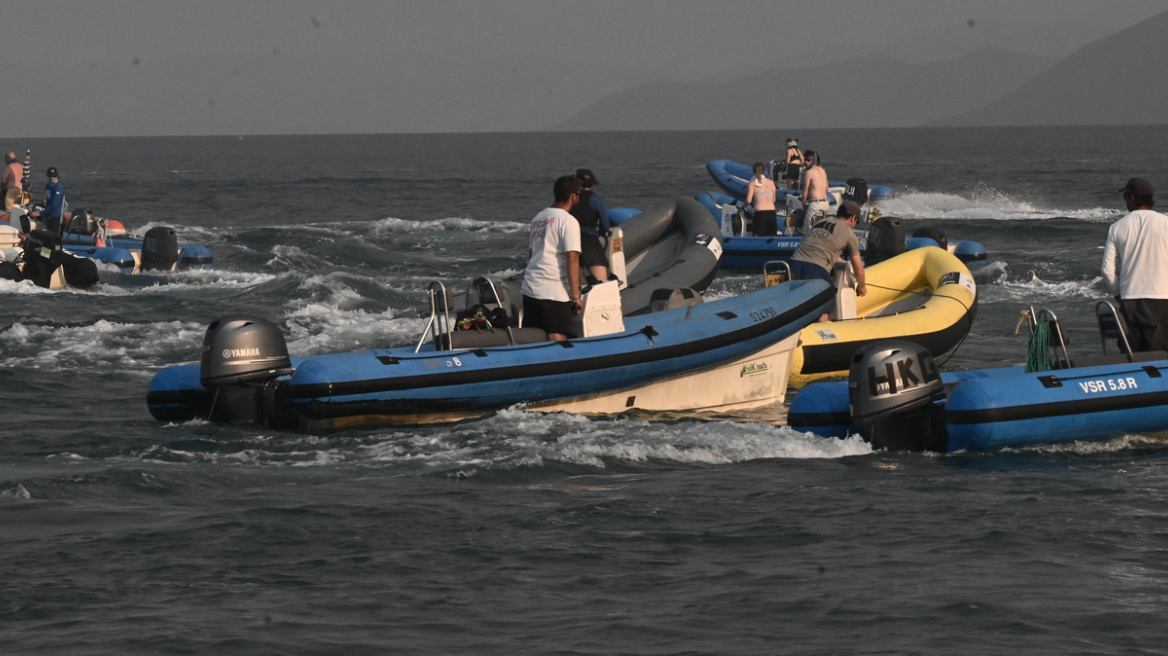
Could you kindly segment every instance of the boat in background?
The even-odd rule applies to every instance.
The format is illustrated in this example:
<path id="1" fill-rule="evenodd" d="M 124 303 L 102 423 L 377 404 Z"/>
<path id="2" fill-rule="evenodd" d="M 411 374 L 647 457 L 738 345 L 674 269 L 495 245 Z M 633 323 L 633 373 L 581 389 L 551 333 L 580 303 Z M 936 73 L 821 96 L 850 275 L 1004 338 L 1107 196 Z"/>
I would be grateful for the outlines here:
<path id="1" fill-rule="evenodd" d="M 753 166 L 722 159 L 707 162 L 706 169 L 717 186 L 725 194 L 740 202 L 745 202 L 748 182 L 753 178 Z M 870 203 L 894 196 L 894 191 L 888 186 L 869 184 L 867 198 Z M 781 180 L 776 183 L 777 190 L 776 207 L 784 204 L 785 197 L 790 195 L 799 196 L 801 191 L 786 189 Z M 838 204 L 840 193 L 849 186 L 848 183 L 834 182 L 829 181 L 829 187 L 833 192 L 833 198 L 829 199 L 832 205 Z M 775 180 L 773 168 L 765 176 Z"/>
<path id="2" fill-rule="evenodd" d="M 722 235 L 724 252 L 720 265 L 726 269 L 761 269 L 768 261 L 789 259 L 803 238 L 797 235 L 755 236 L 750 233 L 748 216 L 741 203 L 724 194 L 709 192 L 695 197 L 717 221 Z M 975 241 L 949 239 L 939 228 L 928 226 L 916 229 L 912 236 L 906 236 L 898 218 L 879 216 L 878 209 L 867 207 L 856 232 L 867 258 L 870 241 L 881 253 L 881 257 L 887 257 L 898 252 L 897 243 L 903 241 L 903 251 L 928 246 L 937 246 L 948 251 L 966 263 L 984 262 L 988 256 L 983 245 Z"/>
<path id="3" fill-rule="evenodd" d="M 66 212 L 58 237 L 64 251 L 118 267 L 123 273 L 132 274 L 147 270 L 170 271 L 213 268 L 213 257 L 209 250 L 203 245 L 179 243 L 174 229 L 160 225 L 148 231 L 141 240 L 125 237 L 126 230 L 119 221 L 103 219 L 84 209 Z M 15 206 L 7 215 L 0 215 L 0 226 L 6 224 L 26 233 L 38 228 L 37 222 L 28 217 L 25 208 Z"/>
<path id="4" fill-rule="evenodd" d="M 1099 355 L 1071 356 L 1061 325 L 1053 313 L 1046 310 L 1027 312 L 1031 338 L 1027 365 L 938 373 L 930 353 L 919 345 L 897 340 L 873 344 L 854 353 L 848 381 L 814 383 L 800 390 L 791 405 L 787 420 L 791 427 L 828 437 L 861 435 L 878 449 L 946 452 L 976 450 L 1114 437 L 1134 433 L 1168 430 L 1168 351 L 1132 352 L 1120 314 L 1110 301 L 1097 301 L 1095 309 L 1102 349 Z M 1118 352 L 1108 353 L 1108 343 L 1120 345 Z"/>
<path id="5" fill-rule="evenodd" d="M 47 231 L 35 230 L 25 236 L 16 228 L 0 222 L 0 279 L 16 281 L 28 281 L 43 288 L 56 289 L 71 287 L 81 289 L 92 287 L 99 279 L 95 261 L 62 249 L 58 235 Z"/>

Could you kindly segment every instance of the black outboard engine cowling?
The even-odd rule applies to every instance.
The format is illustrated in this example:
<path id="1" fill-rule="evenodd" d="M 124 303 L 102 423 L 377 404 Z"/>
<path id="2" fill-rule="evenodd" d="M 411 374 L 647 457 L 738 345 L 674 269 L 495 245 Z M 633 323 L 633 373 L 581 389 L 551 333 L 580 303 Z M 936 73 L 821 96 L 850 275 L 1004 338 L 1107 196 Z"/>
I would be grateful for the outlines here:
<path id="1" fill-rule="evenodd" d="M 96 233 L 96 222 L 93 213 L 88 210 L 83 209 L 79 209 L 72 212 L 68 224 L 67 233 L 91 236 Z"/>
<path id="2" fill-rule="evenodd" d="M 264 401 L 265 392 L 273 387 L 277 378 L 291 373 L 292 369 L 285 339 L 277 326 L 266 319 L 247 316 L 233 316 L 211 322 L 205 335 L 200 368 L 200 383 L 212 393 L 213 400 L 208 419 L 239 423 L 267 424 Z"/>
<path id="3" fill-rule="evenodd" d="M 50 231 L 39 229 L 35 229 L 30 232 L 23 246 L 24 269 L 22 275 L 25 280 L 31 280 L 35 285 L 45 288 L 51 287 L 53 275 L 61 265 L 64 255 L 59 235 Z"/>
<path id="4" fill-rule="evenodd" d="M 849 375 L 849 402 L 852 422 L 861 428 L 861 433 L 876 449 L 947 452 L 947 437 L 943 422 L 943 408 L 946 395 L 945 388 L 930 352 L 921 345 L 903 340 L 885 340 L 862 348 L 853 355 Z"/>
<path id="5" fill-rule="evenodd" d="M 870 266 L 904 253 L 906 248 L 905 229 L 899 218 L 891 217 L 881 217 L 869 224 L 864 258 L 865 266 Z"/>
<path id="6" fill-rule="evenodd" d="M 944 250 L 948 250 L 947 239 L 944 232 L 940 228 L 934 227 L 923 227 L 915 230 L 912 235 L 913 238 L 924 238 L 931 239 L 937 243 L 939 247 Z"/>
<path id="7" fill-rule="evenodd" d="M 862 207 L 869 202 L 869 191 L 865 180 L 860 178 L 851 178 L 846 181 L 845 191 L 842 195 L 842 201 L 851 201 L 856 203 Z"/>
<path id="8" fill-rule="evenodd" d="M 141 270 L 152 270 L 169 271 L 173 269 L 178 259 L 178 245 L 176 233 L 172 228 L 160 226 L 147 231 L 143 239 L 141 253 Z"/>

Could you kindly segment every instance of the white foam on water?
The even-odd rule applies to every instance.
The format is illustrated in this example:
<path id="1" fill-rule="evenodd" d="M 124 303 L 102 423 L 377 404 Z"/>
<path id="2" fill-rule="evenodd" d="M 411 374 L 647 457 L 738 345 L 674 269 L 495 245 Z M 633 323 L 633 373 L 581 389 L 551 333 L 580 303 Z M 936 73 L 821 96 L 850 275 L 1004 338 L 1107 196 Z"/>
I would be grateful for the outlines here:
<path id="1" fill-rule="evenodd" d="M 326 298 L 306 302 L 288 311 L 282 318 L 289 352 L 294 355 L 307 355 L 399 346 L 415 342 L 422 333 L 428 319 L 412 315 L 401 317 L 396 316 L 399 311 L 391 308 L 379 312 L 355 307 L 365 300 L 355 291 L 335 280 L 323 286 L 330 290 Z"/>
<path id="2" fill-rule="evenodd" d="M 1050 443 L 1043 443 L 1024 446 L 1006 447 L 995 453 L 1021 453 L 1064 454 L 1090 456 L 1095 455 L 1121 452 L 1133 449 L 1146 448 L 1163 449 L 1168 443 L 1168 436 L 1161 434 L 1127 434 L 1111 438 L 1094 440 L 1078 440 L 1066 442 Z"/>
<path id="3" fill-rule="evenodd" d="M 90 293 L 108 296 L 179 296 L 193 291 L 210 290 L 236 291 L 250 289 L 293 274 L 285 273 L 276 274 L 268 273 L 235 271 L 223 269 L 191 269 L 177 272 L 159 272 L 153 271 L 136 274 L 118 274 L 114 276 L 107 276 L 90 290 L 68 290 L 77 293 Z M 141 286 L 147 280 L 152 281 L 149 285 Z M 122 286 L 123 283 L 131 286 Z"/>
<path id="4" fill-rule="evenodd" d="M 1110 221 L 1122 213 L 1120 209 L 1104 207 L 1072 209 L 1046 206 L 990 188 L 981 188 L 964 195 L 933 192 L 905 192 L 892 198 L 880 200 L 878 206 L 882 215 L 914 219 L 951 220 L 1040 220 L 1056 218 L 1067 218 L 1098 221 Z"/>
<path id="5" fill-rule="evenodd" d="M 1089 280 L 1075 280 L 1052 282 L 1043 281 L 1034 271 L 1029 271 L 1027 278 L 1019 280 L 1005 276 L 993 281 L 993 285 L 983 285 L 978 292 L 984 294 L 984 300 L 990 302 L 1023 302 L 1029 304 L 1039 304 L 1053 300 L 1063 301 L 1077 299 L 1088 301 L 1098 300 L 1105 295 L 1101 277 L 1096 277 Z M 1001 271 L 1005 272 L 1004 264 Z"/>
<path id="6" fill-rule="evenodd" d="M 77 293 L 83 291 L 69 288 L 57 289 L 50 289 L 39 287 L 34 284 L 30 281 L 22 281 L 18 282 L 5 279 L 0 279 L 0 293 L 6 294 L 27 295 L 36 295 L 66 293 Z"/>
<path id="7" fill-rule="evenodd" d="M 605 468 L 606 461 L 641 462 L 661 461 L 690 464 L 722 464 L 772 458 L 834 458 L 871 453 L 871 447 L 856 436 L 845 440 L 826 439 L 782 426 L 747 422 L 655 421 L 622 417 L 597 419 L 563 413 L 544 414 L 510 408 L 482 421 L 451 427 L 448 435 L 425 434 L 408 441 L 397 439 L 369 448 L 370 457 L 379 460 L 424 459 L 445 469 L 504 469 L 522 466 L 540 466 L 553 462 Z"/>
<path id="8" fill-rule="evenodd" d="M 191 224 L 176 226 L 173 222 L 161 221 L 150 221 L 140 226 L 125 226 L 126 234 L 120 238 L 133 239 L 142 239 L 152 229 L 156 227 L 174 228 L 179 244 L 200 244 L 213 240 L 221 235 L 221 231 L 197 224 Z"/>
<path id="9" fill-rule="evenodd" d="M 379 430 L 374 433 L 321 436 L 286 434 L 275 436 L 238 436 L 242 441 L 238 450 L 202 452 L 161 442 L 137 457 L 161 461 L 207 461 L 230 464 L 267 466 L 389 468 L 405 475 L 441 472 L 458 476 L 473 476 L 486 471 L 504 472 L 522 468 L 542 468 L 564 465 L 606 468 L 615 463 L 646 463 L 659 462 L 692 465 L 717 465 L 764 459 L 832 459 L 873 453 L 871 447 L 860 438 L 829 439 L 771 424 L 722 421 L 655 421 L 624 417 L 592 419 L 581 415 L 532 413 L 513 407 L 481 420 L 443 426 Z M 198 420 L 166 425 L 166 429 L 182 432 L 219 429 Z M 222 435 L 213 438 L 222 444 Z"/>
<path id="10" fill-rule="evenodd" d="M 293 245 L 275 245 L 270 250 L 272 257 L 264 263 L 264 267 L 269 268 L 309 271 L 333 267 L 328 262 Z"/>
<path id="11" fill-rule="evenodd" d="M 374 222 L 371 233 L 375 236 L 384 236 L 405 233 L 432 233 L 440 231 L 481 232 L 508 234 L 523 232 L 529 230 L 529 224 L 522 222 L 498 221 L 485 221 L 462 217 L 451 217 L 432 220 L 413 220 L 388 217 Z"/>
<path id="12" fill-rule="evenodd" d="M 202 323 L 175 321 L 138 324 L 98 320 L 92 324 L 82 325 L 29 324 L 17 322 L 0 332 L 0 339 L 5 345 L 0 366 L 55 370 L 89 371 L 93 370 L 108 371 L 112 368 L 124 371 L 141 370 L 167 364 L 175 353 L 191 352 L 192 346 L 201 343 L 206 326 Z"/>

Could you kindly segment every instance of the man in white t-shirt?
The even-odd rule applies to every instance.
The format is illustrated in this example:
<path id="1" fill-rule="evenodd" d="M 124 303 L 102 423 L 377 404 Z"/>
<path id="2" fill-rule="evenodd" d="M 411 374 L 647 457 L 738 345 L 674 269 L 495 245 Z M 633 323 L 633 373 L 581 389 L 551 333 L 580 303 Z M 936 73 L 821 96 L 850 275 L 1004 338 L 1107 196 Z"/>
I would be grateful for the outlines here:
<path id="1" fill-rule="evenodd" d="M 1129 213 L 1110 226 L 1104 248 L 1101 271 L 1109 292 L 1118 297 L 1128 328 L 1128 338 L 1134 351 L 1168 350 L 1168 217 L 1151 209 L 1154 205 L 1153 186 L 1144 178 L 1133 178 L 1120 190 Z"/>
<path id="2" fill-rule="evenodd" d="M 573 315 L 580 311 L 580 275 L 579 260 L 581 249 L 580 227 L 578 221 L 568 212 L 579 199 L 582 184 L 574 175 L 558 177 L 554 185 L 554 204 L 536 215 L 531 222 L 530 258 L 525 270 L 522 284 L 524 325 L 543 328 L 551 341 L 560 341 L 572 336 Z"/>

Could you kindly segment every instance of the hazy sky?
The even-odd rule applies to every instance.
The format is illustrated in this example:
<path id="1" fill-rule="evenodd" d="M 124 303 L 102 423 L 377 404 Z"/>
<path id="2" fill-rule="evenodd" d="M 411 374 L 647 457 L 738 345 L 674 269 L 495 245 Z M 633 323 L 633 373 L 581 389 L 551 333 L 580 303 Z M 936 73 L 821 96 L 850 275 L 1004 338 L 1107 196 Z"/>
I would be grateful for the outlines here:
<path id="1" fill-rule="evenodd" d="M 640 62 L 648 66 L 693 65 L 719 51 L 728 59 L 749 60 L 751 46 L 775 52 L 801 52 L 839 41 L 886 42 L 936 26 L 995 20 L 1034 23 L 1065 21 L 1096 25 L 1101 37 L 1168 9 L 1168 0 L 433 0 L 40 0 L 28 2 L 8 1 L 0 12 L 6 25 L 21 28 L 7 30 L 4 59 L 14 58 L 32 75 L 39 64 L 112 63 L 179 56 L 271 52 L 286 54 L 353 53 L 375 49 L 441 47 L 454 51 L 471 47 L 505 48 L 523 53 L 559 51 L 615 62 Z"/>
<path id="2" fill-rule="evenodd" d="M 0 63 L 38 110 L 19 124 L 0 127 L 14 136 L 91 136 L 153 134 L 476 131 L 542 129 L 562 121 L 594 101 L 620 91 L 663 81 L 698 83 L 736 79 L 781 68 L 800 68 L 879 52 L 912 65 L 950 59 L 985 45 L 1048 58 L 1063 58 L 1082 46 L 1168 10 L 1168 0 L 251 0 L 7 0 L 0 9 L 7 31 Z"/>

